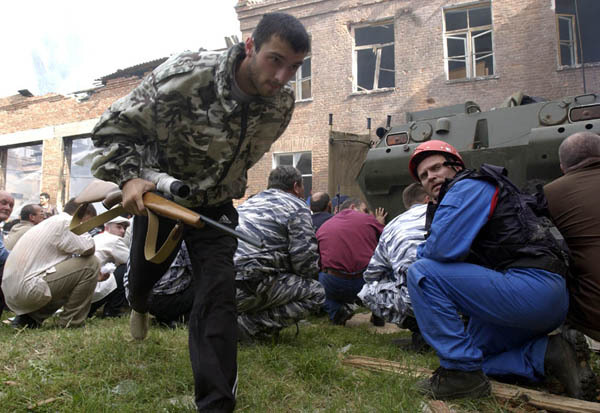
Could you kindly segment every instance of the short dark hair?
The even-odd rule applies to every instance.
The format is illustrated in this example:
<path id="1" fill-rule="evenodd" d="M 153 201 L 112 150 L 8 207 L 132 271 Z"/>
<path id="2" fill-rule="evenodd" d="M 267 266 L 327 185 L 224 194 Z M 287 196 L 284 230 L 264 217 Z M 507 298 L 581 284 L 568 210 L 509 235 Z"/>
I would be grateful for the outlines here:
<path id="1" fill-rule="evenodd" d="M 310 38 L 303 24 L 295 17 L 291 15 L 283 13 L 266 13 L 260 20 L 252 35 L 256 51 L 259 51 L 260 47 L 271 39 L 275 35 L 286 41 L 296 53 L 310 51 Z"/>
<path id="2" fill-rule="evenodd" d="M 563 141 L 559 147 L 559 155 L 560 163 L 567 169 L 576 165 L 588 158 L 593 157 L 600 157 L 600 136 L 591 132 L 579 132 L 570 136 Z"/>
<path id="3" fill-rule="evenodd" d="M 48 193 L 44 192 L 42 192 L 41 194 L 40 192 L 40 197 L 42 196 L 48 199 L 50 199 L 50 195 Z"/>
<path id="4" fill-rule="evenodd" d="M 73 215 L 76 211 L 78 208 L 80 204 L 75 201 L 75 198 L 71 198 L 63 208 L 63 212 L 70 214 L 68 215 Z M 95 207 L 90 203 L 89 205 L 88 203 L 84 215 L 96 216 L 97 214 Z"/>
<path id="5" fill-rule="evenodd" d="M 402 194 L 403 203 L 406 209 L 408 209 L 415 204 L 419 203 L 423 203 L 427 195 L 422 185 L 418 183 L 412 183 L 405 188 Z"/>
<path id="6" fill-rule="evenodd" d="M 39 204 L 28 204 L 23 206 L 20 212 L 20 219 L 26 221 L 24 220 L 29 220 L 29 216 L 31 215 L 35 215 L 36 212 L 35 207 L 40 207 Z"/>
<path id="7" fill-rule="evenodd" d="M 282 165 L 284 166 L 279 166 L 272 170 L 268 178 L 268 189 L 280 189 L 286 191 L 291 191 L 294 187 L 294 183 L 302 183 L 302 176 L 298 169 L 292 166 L 288 165 Z"/>
<path id="8" fill-rule="evenodd" d="M 326 192 L 317 192 L 311 196 L 310 204 L 310 208 L 312 212 L 322 212 L 326 210 L 331 198 L 329 196 Z"/>
<path id="9" fill-rule="evenodd" d="M 353 205 L 357 207 L 361 206 L 363 204 L 367 204 L 359 198 L 351 197 L 347 199 L 341 204 L 339 211 L 350 208 Z"/>

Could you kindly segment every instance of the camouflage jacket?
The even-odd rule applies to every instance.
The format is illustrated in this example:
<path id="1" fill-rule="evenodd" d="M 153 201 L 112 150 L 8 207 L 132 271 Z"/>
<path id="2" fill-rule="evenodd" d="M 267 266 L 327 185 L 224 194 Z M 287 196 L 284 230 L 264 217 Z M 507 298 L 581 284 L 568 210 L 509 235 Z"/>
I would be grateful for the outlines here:
<path id="1" fill-rule="evenodd" d="M 309 278 L 317 278 L 319 269 L 319 257 L 317 243 L 309 209 L 304 201 L 291 194 L 278 189 L 268 189 L 254 196 L 238 207 L 239 219 L 238 231 L 263 239 L 265 248 L 260 250 L 242 241 L 239 242 L 234 258 L 236 269 L 236 279 L 241 280 L 255 279 L 274 274 L 285 273 L 293 273 L 299 276 Z"/>
<path id="2" fill-rule="evenodd" d="M 92 140 L 98 149 L 92 161 L 92 172 L 97 178 L 114 182 L 121 185 L 126 181 L 140 176 L 140 168 L 152 168 L 166 173 L 185 182 L 191 189 L 190 197 L 175 200 L 188 207 L 217 205 L 234 198 L 242 197 L 246 188 L 248 169 L 258 161 L 284 131 L 289 123 L 294 107 L 294 93 L 287 85 L 276 95 L 243 105 L 234 100 L 231 93 L 234 71 L 245 55 L 243 44 L 239 44 L 224 52 L 185 52 L 170 58 L 151 73 L 128 95 L 115 102 L 102 116 L 93 131 Z M 244 122 L 246 131 L 244 140 L 240 139 Z"/>
<path id="3" fill-rule="evenodd" d="M 406 272 L 408 268 L 416 259 L 417 247 L 425 241 L 425 218 L 427 207 L 426 203 L 413 206 L 402 214 L 395 218 L 386 225 L 381 235 L 377 246 L 363 277 L 368 284 L 377 281 L 395 281 L 398 285 L 406 286 Z"/>

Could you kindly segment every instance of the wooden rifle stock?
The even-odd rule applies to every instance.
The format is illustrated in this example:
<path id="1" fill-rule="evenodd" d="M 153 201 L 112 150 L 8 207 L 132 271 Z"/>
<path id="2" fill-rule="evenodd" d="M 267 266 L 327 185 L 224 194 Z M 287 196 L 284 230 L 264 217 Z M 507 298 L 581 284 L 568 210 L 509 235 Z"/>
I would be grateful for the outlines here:
<path id="1" fill-rule="evenodd" d="M 146 192 L 143 196 L 144 206 L 156 214 L 185 224 L 199 229 L 204 228 L 205 224 L 224 232 L 248 243 L 260 249 L 264 248 L 262 240 L 246 235 L 165 198 L 153 192 Z M 76 214 L 78 219 L 72 221 L 70 228 L 73 232 L 79 235 L 86 232 L 94 226 L 102 224 L 111 218 L 117 215 L 125 212 L 121 206 L 113 208 L 116 205 L 122 202 L 122 193 L 116 184 L 99 180 L 95 180 L 89 184 L 75 200 L 79 203 L 84 204 L 101 201 L 104 206 L 108 211 L 101 215 L 108 214 L 112 214 L 111 217 L 103 219 L 100 215 L 94 221 L 86 225 L 82 224 L 80 226 L 80 221 L 84 214 L 85 208 L 79 208 Z"/>
<path id="2" fill-rule="evenodd" d="M 146 192 L 143 196 L 144 205 L 157 214 L 174 220 L 179 221 L 196 228 L 203 228 L 204 224 L 201 215 L 193 211 L 152 192 Z"/>

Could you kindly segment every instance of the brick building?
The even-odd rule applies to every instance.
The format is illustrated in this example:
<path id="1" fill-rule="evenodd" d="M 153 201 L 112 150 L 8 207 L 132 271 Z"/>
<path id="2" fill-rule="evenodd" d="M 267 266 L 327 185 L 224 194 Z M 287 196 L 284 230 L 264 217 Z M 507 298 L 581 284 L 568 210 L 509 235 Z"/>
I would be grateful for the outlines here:
<path id="1" fill-rule="evenodd" d="M 263 13 L 274 11 L 287 12 L 301 19 L 312 37 L 312 50 L 294 83 L 298 101 L 292 122 L 283 136 L 250 172 L 248 195 L 264 189 L 268 172 L 277 164 L 294 164 L 304 173 L 306 185 L 315 190 L 335 189 L 329 169 L 330 139 L 339 132 L 366 142 L 375 138 L 373 131 L 391 116 L 393 123 L 404 123 L 404 113 L 469 101 L 476 101 L 483 110 L 498 106 L 515 91 L 551 99 L 600 90 L 600 46 L 595 40 L 600 34 L 595 21 L 600 15 L 600 3 L 594 0 L 493 0 L 489 1 L 433 0 L 428 1 L 384 0 L 240 0 L 236 8 L 243 38 L 249 36 Z M 113 100 L 125 94 L 138 83 L 140 74 L 152 66 L 141 65 L 134 74 L 129 70 L 104 78 L 101 87 L 75 96 L 48 95 L 39 97 L 16 96 L 0 99 L 0 162 L 3 173 L 0 185 L 12 192 L 35 187 L 37 172 L 39 188 L 63 201 L 84 181 L 86 141 L 77 139 L 88 136 L 97 118 Z M 16 189 L 9 182 L 16 167 L 22 182 Z M 17 162 L 10 162 L 16 152 L 23 153 Z M 342 191 L 351 192 L 356 189 L 342 187 Z M 367 118 L 371 119 L 371 129 L 367 128 Z"/>

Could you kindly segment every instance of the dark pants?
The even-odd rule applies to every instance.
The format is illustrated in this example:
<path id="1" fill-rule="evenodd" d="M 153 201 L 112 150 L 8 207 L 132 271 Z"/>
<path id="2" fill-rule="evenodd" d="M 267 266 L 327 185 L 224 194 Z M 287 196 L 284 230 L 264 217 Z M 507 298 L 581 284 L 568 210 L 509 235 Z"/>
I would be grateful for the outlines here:
<path id="1" fill-rule="evenodd" d="M 192 282 L 187 288 L 174 294 L 153 294 L 150 298 L 150 306 L 149 311 L 156 319 L 159 323 L 169 324 L 172 322 L 183 322 L 187 323 L 192 309 L 196 292 Z"/>
<path id="2" fill-rule="evenodd" d="M 233 261 L 233 256 L 237 247 L 237 239 L 218 230 L 207 226 L 202 229 L 185 227 L 184 237 L 192 263 L 195 295 L 189 323 L 189 350 L 195 385 L 195 400 L 199 411 L 233 411 L 235 404 L 235 394 L 237 386 L 237 328 L 235 294 L 235 275 Z M 154 284 L 163 276 L 177 254 L 177 249 L 162 264 L 153 264 L 144 259 L 144 243 L 147 225 L 147 217 L 135 216 L 134 221 L 130 255 L 129 290 L 129 300 L 132 308 L 139 312 L 148 312 L 150 308 L 149 298 Z M 217 221 L 224 215 L 229 219 L 231 228 L 236 228 L 238 220 L 237 212 L 231 203 L 219 207 L 199 209 L 195 210 Z M 174 225 L 173 221 L 160 217 L 158 240 L 160 246 Z"/>
<path id="3" fill-rule="evenodd" d="M 91 304 L 90 313 L 89 311 L 88 318 L 94 315 L 98 309 L 104 305 L 103 312 L 103 317 L 115 317 L 121 315 L 121 308 L 128 306 L 128 303 L 125 296 L 125 290 L 123 280 L 127 268 L 127 264 L 120 264 L 113 273 L 118 287 L 105 297 L 98 301 Z"/>
<path id="4" fill-rule="evenodd" d="M 328 313 L 330 319 L 333 321 L 336 314 L 344 304 L 348 304 L 356 302 L 357 296 L 365 282 L 363 278 L 359 277 L 354 279 L 343 279 L 329 273 L 319 272 L 319 281 L 324 287 L 326 295 L 325 302 L 323 306 L 324 310 Z"/>
<path id="5" fill-rule="evenodd" d="M 0 320 L 2 315 L 2 314 L 5 307 L 5 299 L 1 287 L 0 290 Z M 0 286 L 2 282 L 3 270 L 4 266 L 3 264 L 0 268 Z"/>

